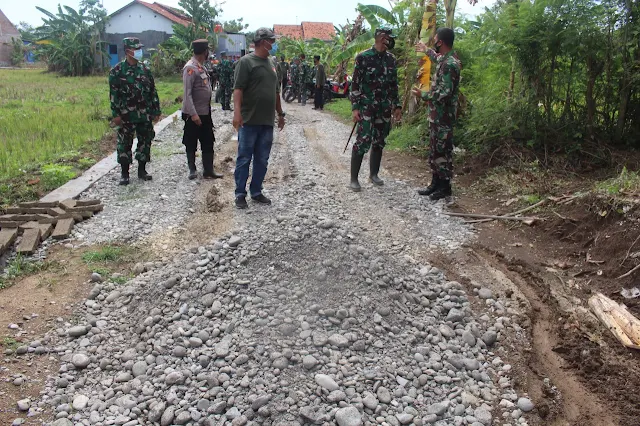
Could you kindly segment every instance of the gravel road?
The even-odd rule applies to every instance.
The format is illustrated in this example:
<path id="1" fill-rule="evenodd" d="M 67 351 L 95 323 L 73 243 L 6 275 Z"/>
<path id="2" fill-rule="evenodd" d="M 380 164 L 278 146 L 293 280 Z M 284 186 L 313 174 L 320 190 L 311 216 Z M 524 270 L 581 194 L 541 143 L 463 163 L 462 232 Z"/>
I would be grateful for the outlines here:
<path id="1" fill-rule="evenodd" d="M 265 192 L 275 203 L 268 207 L 251 204 L 246 212 L 231 209 L 233 186 L 229 175 L 219 183 L 188 182 L 180 143 L 180 125 L 172 125 L 159 136 L 152 165 L 153 181 L 119 188 L 115 171 L 98 183 L 84 196 L 103 199 L 106 210 L 77 229 L 75 245 L 119 240 L 145 245 L 172 228 L 177 250 L 159 250 L 156 261 L 145 264 L 145 271 L 123 285 L 110 282 L 96 282 L 88 299 L 78 306 L 74 321 L 61 322 L 50 337 L 49 353 L 60 356 L 60 371 L 50 379 L 41 399 L 25 404 L 31 415 L 54 411 L 53 425 L 324 425 L 525 425 L 533 403 L 512 389 L 511 367 L 499 357 L 502 332 L 519 331 L 517 306 L 496 298 L 481 282 L 471 296 L 460 283 L 448 280 L 441 271 L 423 262 L 425 252 L 459 250 L 474 234 L 459 221 L 442 214 L 442 207 L 416 195 L 415 188 L 381 174 L 387 183 L 379 188 L 367 183 L 360 194 L 348 191 L 348 154 L 341 153 L 351 128 L 328 115 L 294 105 L 288 107 L 288 126 L 276 136 Z M 180 232 L 196 219 L 229 223 L 227 232 L 190 238 Z M 234 152 L 230 116 L 217 113 L 221 157 Z M 224 207 L 205 216 L 197 216 L 198 200 L 213 192 Z M 368 166 L 363 165 L 361 183 L 366 181 Z"/>

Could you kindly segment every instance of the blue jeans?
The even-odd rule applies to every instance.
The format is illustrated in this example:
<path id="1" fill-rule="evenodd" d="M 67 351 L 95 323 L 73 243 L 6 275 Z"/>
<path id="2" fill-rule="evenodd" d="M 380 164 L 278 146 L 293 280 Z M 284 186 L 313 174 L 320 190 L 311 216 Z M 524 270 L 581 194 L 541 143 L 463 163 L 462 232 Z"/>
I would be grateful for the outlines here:
<path id="1" fill-rule="evenodd" d="M 249 167 L 253 157 L 253 162 L 252 179 L 250 185 L 250 193 L 251 197 L 256 197 L 262 193 L 262 186 L 267 170 L 268 162 L 273 140 L 273 126 L 265 125 L 245 125 L 239 129 L 238 140 L 238 152 L 234 176 L 236 185 L 235 196 L 247 196 L 246 185 L 249 175 Z"/>

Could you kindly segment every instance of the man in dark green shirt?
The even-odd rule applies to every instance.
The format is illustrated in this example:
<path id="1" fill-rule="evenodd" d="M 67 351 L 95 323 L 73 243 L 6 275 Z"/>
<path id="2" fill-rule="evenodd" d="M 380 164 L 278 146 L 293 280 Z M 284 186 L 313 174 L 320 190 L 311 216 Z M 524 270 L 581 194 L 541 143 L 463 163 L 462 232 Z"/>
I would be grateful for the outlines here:
<path id="1" fill-rule="evenodd" d="M 268 161 L 273 140 L 273 131 L 276 110 L 278 114 L 278 126 L 281 131 L 285 124 L 279 93 L 280 89 L 276 69 L 277 64 L 270 57 L 270 52 L 275 41 L 275 34 L 269 28 L 259 28 L 254 35 L 255 52 L 241 58 L 235 68 L 234 103 L 234 113 L 233 124 L 238 132 L 238 150 L 235 173 L 236 188 L 235 193 L 235 203 L 237 208 L 244 209 L 248 207 L 246 200 L 246 184 L 248 179 L 250 163 L 253 159 L 253 170 L 250 191 L 251 199 L 262 204 L 271 204 L 271 200 L 262 194 L 262 185 L 267 171 Z"/>
<path id="2" fill-rule="evenodd" d="M 324 102 L 323 95 L 324 85 L 326 80 L 326 76 L 323 64 L 320 61 L 320 56 L 314 56 L 315 74 L 315 83 L 314 106 L 313 110 L 323 109 Z"/>

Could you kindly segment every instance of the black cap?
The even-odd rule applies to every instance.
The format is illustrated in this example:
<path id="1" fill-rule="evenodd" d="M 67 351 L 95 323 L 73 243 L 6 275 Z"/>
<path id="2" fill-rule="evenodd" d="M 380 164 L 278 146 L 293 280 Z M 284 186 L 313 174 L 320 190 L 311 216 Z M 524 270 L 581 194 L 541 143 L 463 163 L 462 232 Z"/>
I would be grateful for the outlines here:
<path id="1" fill-rule="evenodd" d="M 256 32 L 254 36 L 254 42 L 258 42 L 264 40 L 274 40 L 274 42 L 276 38 L 274 33 L 271 29 L 264 27 L 260 27 Z"/>

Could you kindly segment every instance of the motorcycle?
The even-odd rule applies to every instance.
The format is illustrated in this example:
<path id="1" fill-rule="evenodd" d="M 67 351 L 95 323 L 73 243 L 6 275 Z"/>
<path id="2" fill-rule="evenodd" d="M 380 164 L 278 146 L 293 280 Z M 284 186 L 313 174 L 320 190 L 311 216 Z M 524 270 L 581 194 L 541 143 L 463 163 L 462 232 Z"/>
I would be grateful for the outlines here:
<path id="1" fill-rule="evenodd" d="M 285 88 L 284 96 L 284 100 L 289 103 L 298 98 L 298 91 L 296 87 L 294 87 L 290 80 Z M 331 87 L 330 80 L 326 80 L 323 89 L 323 100 L 325 103 L 330 101 L 335 96 L 333 91 Z M 314 99 L 315 95 L 315 78 L 313 83 L 309 83 L 306 88 L 307 94 L 307 99 Z"/>
<path id="2" fill-rule="evenodd" d="M 332 98 L 344 98 L 348 97 L 349 93 L 351 78 L 349 75 L 343 83 L 336 82 L 338 81 L 328 80 L 329 89 L 331 92 Z"/>

